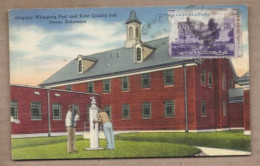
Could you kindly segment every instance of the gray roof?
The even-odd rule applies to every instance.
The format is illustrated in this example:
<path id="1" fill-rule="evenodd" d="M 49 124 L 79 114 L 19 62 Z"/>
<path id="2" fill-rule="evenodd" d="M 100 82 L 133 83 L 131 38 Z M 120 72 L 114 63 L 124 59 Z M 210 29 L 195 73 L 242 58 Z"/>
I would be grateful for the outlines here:
<path id="1" fill-rule="evenodd" d="M 97 62 L 98 59 L 91 57 L 87 56 L 89 57 L 83 56 L 82 55 L 82 59 L 85 59 L 90 61 Z"/>
<path id="2" fill-rule="evenodd" d="M 250 83 L 250 75 L 248 70 L 247 72 L 240 77 L 235 80 L 236 84 L 243 86 L 248 86 Z"/>
<path id="3" fill-rule="evenodd" d="M 228 93 L 229 97 L 229 103 L 239 103 L 243 102 L 243 88 L 237 88 L 233 89 L 229 89 Z"/>
<path id="4" fill-rule="evenodd" d="M 182 59 L 170 58 L 168 52 L 169 48 L 168 41 L 168 37 L 164 37 L 166 38 L 162 38 L 146 42 L 143 44 L 153 47 L 154 51 L 141 63 L 135 63 L 134 48 L 126 48 L 124 47 L 103 52 L 85 56 L 90 59 L 97 59 L 96 63 L 92 67 L 82 74 L 78 74 L 77 67 L 77 60 L 75 59 L 70 62 L 51 76 L 46 80 L 39 85 L 43 86 L 47 86 L 54 85 L 62 83 L 72 83 L 70 82 L 85 80 L 90 79 L 94 79 L 121 74 L 128 74 L 128 73 L 144 71 L 152 69 L 158 69 L 164 67 L 168 67 L 177 65 L 181 65 L 183 63 L 201 63 L 203 60 L 195 59 Z"/>
<path id="5" fill-rule="evenodd" d="M 135 10 L 132 10 L 130 13 L 128 20 L 127 19 L 126 24 L 133 22 L 137 22 L 137 23 L 141 24 L 141 23 L 137 17 Z"/>

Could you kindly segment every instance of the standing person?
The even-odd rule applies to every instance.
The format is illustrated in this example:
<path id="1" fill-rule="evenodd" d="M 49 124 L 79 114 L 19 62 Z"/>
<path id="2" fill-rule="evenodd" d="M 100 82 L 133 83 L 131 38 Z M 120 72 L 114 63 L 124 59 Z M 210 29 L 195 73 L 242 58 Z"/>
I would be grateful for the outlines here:
<path id="1" fill-rule="evenodd" d="M 69 105 L 68 107 L 68 111 L 66 115 L 65 126 L 66 124 L 68 136 L 67 145 L 67 153 L 76 153 L 77 151 L 76 152 L 75 139 L 75 133 L 76 121 L 78 120 L 79 116 L 79 112 L 78 110 L 74 110 L 72 105 Z"/>
<path id="2" fill-rule="evenodd" d="M 107 149 L 112 150 L 110 149 L 115 149 L 114 138 L 113 127 L 106 112 L 105 112 L 101 109 L 99 109 L 99 112 L 97 116 L 97 120 L 94 119 L 93 122 L 102 122 L 103 126 L 103 130 L 106 138 L 107 144 Z"/>

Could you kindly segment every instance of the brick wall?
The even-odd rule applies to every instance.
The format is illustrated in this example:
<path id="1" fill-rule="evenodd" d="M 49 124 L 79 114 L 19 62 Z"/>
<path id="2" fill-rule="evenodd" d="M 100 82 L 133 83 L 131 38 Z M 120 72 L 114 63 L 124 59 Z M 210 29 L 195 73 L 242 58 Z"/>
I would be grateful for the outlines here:
<path id="1" fill-rule="evenodd" d="M 184 92 L 184 85 L 183 68 L 174 69 L 174 86 L 165 87 L 163 83 L 163 71 L 158 71 L 150 73 L 150 81 L 151 87 L 148 89 L 141 89 L 141 76 L 137 75 L 129 76 L 130 90 L 126 92 L 121 91 L 121 78 L 115 78 L 111 79 L 111 90 L 109 94 L 104 94 L 102 89 L 103 87 L 103 80 L 95 81 L 94 85 L 95 93 L 100 94 L 101 98 L 101 106 L 110 105 L 112 112 L 112 121 L 116 130 L 137 130 L 142 129 L 146 130 L 153 129 L 166 129 L 185 130 Z M 186 67 L 187 77 L 188 120 L 189 130 L 225 128 L 229 127 L 230 120 L 229 119 L 230 115 L 228 99 L 228 91 L 230 82 L 233 78 L 232 70 L 227 59 L 205 59 L 202 65 L 194 66 L 190 66 Z M 164 100 L 175 100 L 175 116 L 171 118 L 166 118 L 164 110 Z M 142 102 L 151 102 L 151 119 L 142 119 Z M 122 104 L 130 104 L 130 119 L 126 120 L 122 119 Z M 86 82 L 78 84 L 72 85 L 72 90 L 86 92 L 87 86 Z M 206 99 L 206 116 L 201 116 L 201 100 Z M 202 69 L 206 71 L 206 78 L 205 85 L 201 85 L 201 71 Z M 208 72 L 212 72 L 212 87 L 208 87 Z M 225 89 L 222 88 L 222 76 L 224 73 L 226 77 Z M 226 115 L 223 115 L 223 101 L 226 101 Z M 67 87 L 64 86 L 56 88 L 64 89 Z"/>
<path id="2" fill-rule="evenodd" d="M 228 92 L 230 80 L 233 80 L 233 75 L 232 70 L 229 63 L 227 59 L 216 59 L 212 60 L 206 59 L 208 60 L 204 60 L 203 64 L 199 65 L 196 69 L 196 93 L 197 125 L 197 129 L 206 129 L 225 128 L 229 127 L 229 115 Z M 201 102 L 203 98 L 206 102 L 206 116 L 201 115 Z M 201 71 L 205 69 L 206 77 L 205 85 L 201 85 Z M 208 80 L 209 72 L 212 72 L 212 87 L 209 87 Z M 222 88 L 222 75 L 224 74 L 226 78 L 225 89 Z M 223 101 L 226 102 L 226 115 L 223 114 Z"/>
<path id="3" fill-rule="evenodd" d="M 95 81 L 94 85 L 95 93 L 100 94 L 101 96 L 101 103 L 102 107 L 107 105 L 111 106 L 112 114 L 111 120 L 116 130 L 137 130 L 142 129 L 146 130 L 163 129 L 170 129 L 183 130 L 185 127 L 184 98 L 184 88 L 183 68 L 174 69 L 174 86 L 164 86 L 163 71 L 158 71 L 150 73 L 150 89 L 141 89 L 141 75 L 137 75 L 129 76 L 129 91 L 126 92 L 121 90 L 121 78 L 117 78 L 111 79 L 111 90 L 109 94 L 103 94 L 103 80 Z M 175 104 L 175 113 L 174 117 L 165 117 L 164 102 L 164 101 L 168 100 L 174 100 Z M 151 119 L 143 119 L 142 114 L 142 102 L 151 102 Z M 122 104 L 130 104 L 130 119 L 122 119 Z M 73 90 L 86 91 L 87 86 L 85 82 L 71 86 Z M 193 123 L 195 122 L 195 118 L 190 118 L 190 127 L 195 128 Z M 188 67 L 186 72 L 193 72 L 194 68 L 192 67 Z M 194 85 L 190 81 L 187 86 L 191 87 Z M 56 87 L 60 89 L 65 89 L 65 86 Z M 189 100 L 195 100 L 192 96 Z M 188 107 L 195 107 L 192 104 Z"/>
<path id="4" fill-rule="evenodd" d="M 250 90 L 244 90 L 244 101 L 243 105 L 244 117 L 244 124 L 245 130 L 251 130 L 250 123 L 250 92 L 249 94 Z"/>
<path id="5" fill-rule="evenodd" d="M 233 128 L 240 127 L 238 128 L 244 127 L 244 117 L 243 108 L 243 104 L 242 102 L 240 103 L 231 103 L 229 104 L 230 116 L 230 127 Z"/>
<path id="6" fill-rule="evenodd" d="M 17 124 L 12 122 L 12 134 L 19 134 L 42 133 L 48 133 L 48 99 L 47 90 L 45 89 L 27 87 L 15 86 L 11 86 L 11 100 L 17 101 L 18 105 L 18 120 L 21 122 Z M 51 132 L 66 132 L 65 123 L 65 119 L 69 104 L 79 104 L 80 117 L 80 121 L 77 122 L 77 131 L 83 131 L 84 122 L 87 122 L 87 109 L 90 104 L 90 98 L 93 94 L 88 94 L 68 92 L 64 91 L 50 90 L 50 102 L 51 124 Z M 31 101 L 36 101 L 41 102 L 41 106 L 42 118 L 41 120 L 31 120 L 31 110 L 30 105 Z M 62 105 L 62 120 L 53 120 L 52 104 L 57 103 Z M 100 104 L 100 96 L 94 95 L 95 97 L 99 106 Z M 34 92 L 39 92 L 39 95 L 34 94 Z"/>

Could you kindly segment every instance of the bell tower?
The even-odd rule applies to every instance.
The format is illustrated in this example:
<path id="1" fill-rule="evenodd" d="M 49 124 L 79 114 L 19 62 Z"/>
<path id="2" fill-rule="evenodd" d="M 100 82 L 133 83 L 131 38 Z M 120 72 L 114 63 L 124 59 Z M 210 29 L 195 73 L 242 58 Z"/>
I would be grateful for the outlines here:
<path id="1" fill-rule="evenodd" d="M 138 18 L 137 19 L 136 13 L 133 9 L 130 13 L 129 17 L 125 24 L 126 24 L 126 31 L 127 33 L 125 45 L 126 48 L 131 48 L 135 46 L 136 44 L 141 42 L 141 37 L 140 28 L 141 23 Z"/>

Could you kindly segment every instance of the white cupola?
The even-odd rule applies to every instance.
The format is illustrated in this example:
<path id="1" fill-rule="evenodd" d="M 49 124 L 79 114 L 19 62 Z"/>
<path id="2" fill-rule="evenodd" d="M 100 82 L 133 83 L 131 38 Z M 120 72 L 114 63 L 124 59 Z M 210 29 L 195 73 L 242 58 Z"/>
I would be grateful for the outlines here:
<path id="1" fill-rule="evenodd" d="M 141 35 L 140 31 L 141 33 L 140 27 L 141 29 L 141 23 L 138 18 L 137 19 L 136 13 L 133 9 L 130 14 L 128 19 L 125 24 L 126 24 L 126 29 L 127 35 L 125 45 L 126 48 L 131 48 L 135 46 L 136 44 L 141 42 Z"/>

